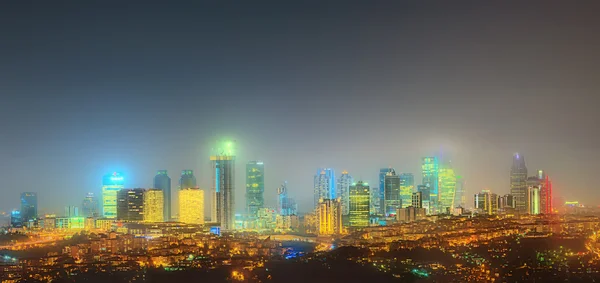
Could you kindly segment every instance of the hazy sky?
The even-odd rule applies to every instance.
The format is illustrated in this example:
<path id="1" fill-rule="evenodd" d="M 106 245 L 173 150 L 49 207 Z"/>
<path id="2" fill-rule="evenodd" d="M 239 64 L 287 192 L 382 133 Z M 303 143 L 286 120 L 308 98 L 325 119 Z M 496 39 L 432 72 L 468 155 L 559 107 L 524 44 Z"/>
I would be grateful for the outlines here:
<path id="1" fill-rule="evenodd" d="M 553 180 L 555 195 L 588 203 L 600 203 L 600 191 L 597 186 L 599 148 L 600 22 L 595 1 L 473 1 L 469 4 L 450 1 L 383 2 L 302 4 L 231 1 L 223 5 L 160 1 L 33 1 L 1 1 L 0 12 L 0 210 L 18 208 L 20 191 L 38 191 L 41 212 L 60 211 L 64 205 L 79 205 L 86 192 L 100 193 L 101 175 L 114 171 L 124 171 L 128 187 L 150 187 L 156 170 L 168 169 L 175 189 L 181 169 L 194 169 L 200 187 L 210 191 L 210 146 L 218 136 L 233 136 L 238 142 L 236 207 L 244 206 L 245 163 L 253 158 L 265 161 L 265 199 L 274 206 L 277 185 L 287 179 L 290 193 L 298 199 L 302 212 L 312 207 L 313 177 L 318 167 L 334 167 L 338 175 L 344 169 L 356 178 L 376 184 L 379 167 L 393 166 L 398 172 L 413 172 L 420 183 L 420 157 L 441 152 L 453 161 L 456 171 L 467 180 L 467 194 L 470 206 L 472 194 L 486 187 L 500 194 L 508 193 L 512 153 L 523 153 L 530 171 L 545 169 Z"/>

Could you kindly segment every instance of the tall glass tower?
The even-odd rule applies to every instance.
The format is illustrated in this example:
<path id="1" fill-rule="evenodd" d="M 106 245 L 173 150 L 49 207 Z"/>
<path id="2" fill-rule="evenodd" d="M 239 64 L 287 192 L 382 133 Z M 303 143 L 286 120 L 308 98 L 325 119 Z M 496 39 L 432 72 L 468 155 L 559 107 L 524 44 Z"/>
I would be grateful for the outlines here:
<path id="1" fill-rule="evenodd" d="M 314 201 L 315 209 L 319 207 L 319 199 L 337 199 L 335 188 L 335 174 L 333 169 L 329 168 L 319 168 L 314 178 Z"/>
<path id="2" fill-rule="evenodd" d="M 520 213 L 528 213 L 528 202 L 527 169 L 525 164 L 525 160 L 524 156 L 518 153 L 513 154 L 513 160 L 510 173 L 510 192 L 514 198 L 516 211 Z"/>
<path id="3" fill-rule="evenodd" d="M 343 171 L 342 174 L 338 180 L 336 188 L 336 197 L 341 199 L 342 213 L 342 215 L 348 215 L 349 211 L 349 190 L 350 186 L 353 182 L 353 178 L 349 175 L 347 171 Z"/>
<path id="4" fill-rule="evenodd" d="M 94 194 L 92 193 L 88 193 L 84 199 L 82 203 L 83 215 L 85 217 L 98 217 L 100 216 L 99 209 L 98 200 Z"/>
<path id="5" fill-rule="evenodd" d="M 102 186 L 102 214 L 104 218 L 117 218 L 117 195 L 120 190 L 124 188 L 124 178 L 122 174 L 118 172 L 113 172 L 112 174 L 108 174 L 103 177 Z"/>
<path id="6" fill-rule="evenodd" d="M 449 164 L 442 167 L 439 171 L 439 205 L 440 211 L 438 212 L 444 213 L 448 211 L 448 208 L 451 213 L 454 207 L 454 202 L 456 190 L 456 184 L 457 180 L 454 171 Z"/>
<path id="7" fill-rule="evenodd" d="M 285 182 L 277 189 L 278 199 L 277 214 L 284 216 L 297 215 L 297 205 L 294 199 L 288 196 L 287 182 Z"/>
<path id="8" fill-rule="evenodd" d="M 349 227 L 365 227 L 369 226 L 370 206 L 370 189 L 368 183 L 361 181 L 353 184 L 349 187 Z"/>
<path id="9" fill-rule="evenodd" d="M 412 193 L 413 193 L 415 189 L 414 184 L 414 175 L 411 173 L 403 173 L 399 175 L 400 179 L 400 196 L 402 203 L 402 208 L 405 208 L 411 206 L 412 202 Z"/>
<path id="10" fill-rule="evenodd" d="M 384 211 L 386 217 L 393 216 L 397 215 L 397 209 L 402 208 L 402 201 L 400 197 L 400 176 L 396 174 L 395 170 L 391 169 L 386 175 L 384 181 L 385 186 L 384 203 Z"/>
<path id="11" fill-rule="evenodd" d="M 185 169 L 187 170 L 182 170 L 181 176 L 179 182 L 179 189 L 196 188 L 197 188 L 197 185 L 196 178 L 193 173 L 193 170 Z"/>
<path id="12" fill-rule="evenodd" d="M 22 192 L 20 198 L 21 196 L 21 201 L 20 208 L 21 206 L 20 214 L 23 222 L 27 222 L 31 220 L 35 220 L 37 218 L 38 208 L 37 193 L 33 192 Z"/>
<path id="13" fill-rule="evenodd" d="M 250 217 L 257 217 L 259 210 L 264 207 L 264 165 L 262 161 L 249 161 L 246 165 L 246 211 Z"/>
<path id="14" fill-rule="evenodd" d="M 458 175 L 456 177 L 456 189 L 454 201 L 454 207 L 462 207 L 464 208 L 466 204 L 465 190 L 465 186 L 466 184 L 465 179 Z"/>
<path id="15" fill-rule="evenodd" d="M 437 213 L 438 196 L 439 168 L 439 162 L 437 157 L 422 157 L 422 184 L 430 188 L 429 194 L 430 198 L 430 211 L 433 213 Z"/>
<path id="16" fill-rule="evenodd" d="M 162 190 L 163 196 L 162 198 L 163 202 L 163 221 L 169 221 L 172 215 L 171 212 L 172 197 L 171 186 L 171 179 L 168 175 L 167 170 L 159 170 L 154 178 L 154 186 L 153 188 Z"/>
<path id="17" fill-rule="evenodd" d="M 135 189 L 123 189 L 118 192 L 117 197 L 117 219 L 121 220 L 134 221 L 144 221 L 144 196 L 145 190 L 141 188 L 137 188 Z"/>
<path id="18" fill-rule="evenodd" d="M 380 168 L 379 175 L 379 186 L 378 199 L 373 199 L 370 201 L 375 202 L 377 212 L 378 210 L 377 214 L 386 216 L 385 215 L 384 207 L 385 207 L 384 201 L 385 197 L 385 177 L 387 173 L 394 170 L 394 169 L 390 167 L 391 168 Z"/>
<path id="19" fill-rule="evenodd" d="M 234 196 L 235 186 L 235 141 L 219 141 L 214 151 L 214 154 L 210 158 L 212 165 L 212 177 L 213 175 L 212 186 L 211 217 L 213 222 L 219 222 L 222 230 L 235 230 L 235 224 Z"/>

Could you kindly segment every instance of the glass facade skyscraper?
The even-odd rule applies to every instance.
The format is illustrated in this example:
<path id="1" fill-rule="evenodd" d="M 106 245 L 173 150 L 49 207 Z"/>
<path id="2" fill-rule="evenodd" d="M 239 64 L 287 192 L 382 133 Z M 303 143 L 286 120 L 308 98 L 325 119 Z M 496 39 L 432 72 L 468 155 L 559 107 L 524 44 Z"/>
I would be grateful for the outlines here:
<path id="1" fill-rule="evenodd" d="M 343 171 L 341 176 L 340 177 L 337 182 L 336 191 L 336 197 L 340 199 L 341 200 L 342 210 L 342 215 L 348 215 L 349 211 L 349 190 L 350 186 L 353 182 L 353 178 L 349 175 L 347 171 Z"/>
<path id="2" fill-rule="evenodd" d="M 414 175 L 411 173 L 402 173 L 399 175 L 400 181 L 400 196 L 402 203 L 402 208 L 407 208 L 405 207 L 411 206 L 411 202 L 412 194 L 413 193 L 415 189 L 414 184 Z"/>
<path id="3" fill-rule="evenodd" d="M 104 176 L 102 182 L 102 214 L 104 218 L 117 218 L 117 195 L 120 190 L 124 188 L 124 178 L 122 174 L 118 172 L 114 172 Z"/>
<path id="4" fill-rule="evenodd" d="M 258 216 L 258 211 L 262 208 L 264 208 L 264 165 L 262 161 L 249 161 L 246 165 L 246 211 L 248 215 L 254 218 Z"/>
<path id="5" fill-rule="evenodd" d="M 400 176 L 396 174 L 395 169 L 391 169 L 386 175 L 384 181 L 385 188 L 384 195 L 384 211 L 386 217 L 391 217 L 397 215 L 397 210 L 402 207 L 402 201 L 400 197 Z"/>
<path id="6" fill-rule="evenodd" d="M 211 216 L 212 222 L 219 222 L 222 230 L 235 230 L 235 204 L 234 199 L 235 183 L 235 153 L 234 148 L 236 144 L 232 141 L 219 141 L 215 150 L 215 154 L 210 157 L 212 165 L 212 177 L 213 175 L 212 186 Z"/>
<path id="7" fill-rule="evenodd" d="M 335 182 L 335 174 L 333 169 L 329 168 L 322 168 L 317 170 L 317 172 L 314 178 L 314 204 L 316 209 L 319 204 L 319 199 L 336 199 Z"/>
<path id="8" fill-rule="evenodd" d="M 454 171 L 448 163 L 440 169 L 439 172 L 439 212 L 444 213 L 448 211 L 452 212 L 455 206 L 454 203 L 456 188 L 456 176 Z"/>
<path id="9" fill-rule="evenodd" d="M 365 227 L 369 226 L 370 208 L 370 189 L 368 183 L 364 183 L 363 180 L 353 184 L 349 187 L 349 227 Z"/>
<path id="10" fill-rule="evenodd" d="M 24 223 L 30 221 L 36 220 L 38 215 L 38 204 L 37 193 L 33 192 L 23 192 L 20 196 L 20 216 Z"/>
<path id="11" fill-rule="evenodd" d="M 464 208 L 466 204 L 465 191 L 465 186 L 466 184 L 465 179 L 460 176 L 456 175 L 456 188 L 454 202 L 454 207 L 462 207 Z"/>
<path id="12" fill-rule="evenodd" d="M 511 168 L 510 177 L 510 193 L 514 198 L 516 211 L 520 213 L 527 213 L 528 203 L 527 199 L 528 197 L 527 174 L 527 170 L 524 156 L 517 153 L 513 154 L 513 160 Z"/>
<path id="13" fill-rule="evenodd" d="M 380 168 L 379 175 L 379 184 L 378 199 L 372 199 L 371 201 L 376 203 L 377 214 L 380 215 L 385 215 L 384 207 L 385 207 L 384 201 L 385 195 L 385 177 L 387 173 L 394 169 L 390 167 L 391 168 Z"/>
<path id="14" fill-rule="evenodd" d="M 172 210 L 171 208 L 172 202 L 171 179 L 168 174 L 167 170 L 158 170 L 156 175 L 154 178 L 154 184 L 153 188 L 162 190 L 163 196 L 162 198 L 163 202 L 163 221 L 169 221 L 172 216 Z"/>
<path id="15" fill-rule="evenodd" d="M 438 213 L 437 207 L 439 198 L 438 194 L 439 192 L 438 188 L 439 176 L 439 162 L 437 157 L 423 157 L 421 169 L 422 169 L 422 184 L 429 187 L 429 211 L 432 213 Z"/>
<path id="16" fill-rule="evenodd" d="M 277 189 L 278 199 L 277 214 L 284 216 L 297 215 L 297 205 L 294 199 L 289 197 L 288 194 L 287 182 L 285 182 Z"/>
<path id="17" fill-rule="evenodd" d="M 143 221 L 144 203 L 144 196 L 145 190 L 141 188 L 134 189 L 123 189 L 118 192 L 117 199 L 117 219 L 121 220 L 132 221 Z"/>
<path id="18" fill-rule="evenodd" d="M 187 170 L 182 170 L 181 176 L 179 182 L 179 189 L 193 188 L 197 188 L 197 185 L 196 178 L 194 175 L 193 170 L 185 169 Z"/>
<path id="19" fill-rule="evenodd" d="M 98 217 L 100 216 L 99 209 L 99 205 L 97 197 L 92 193 L 88 193 L 82 202 L 82 208 L 83 216 L 86 217 Z"/>

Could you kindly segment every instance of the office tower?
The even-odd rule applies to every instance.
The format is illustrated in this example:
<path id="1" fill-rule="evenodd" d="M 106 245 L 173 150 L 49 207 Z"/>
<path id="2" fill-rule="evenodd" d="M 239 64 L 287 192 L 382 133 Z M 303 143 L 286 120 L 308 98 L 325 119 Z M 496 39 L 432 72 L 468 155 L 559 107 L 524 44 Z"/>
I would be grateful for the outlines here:
<path id="1" fill-rule="evenodd" d="M 438 202 L 438 198 L 439 166 L 439 162 L 437 157 L 422 157 L 422 184 L 430 188 L 429 195 L 430 206 L 429 213 L 438 213 L 437 206 Z"/>
<path id="2" fill-rule="evenodd" d="M 198 188 L 188 188 L 179 190 L 179 221 L 184 223 L 193 224 L 204 224 L 204 191 Z"/>
<path id="3" fill-rule="evenodd" d="M 349 227 L 365 227 L 369 226 L 370 208 L 370 197 L 371 191 L 368 183 L 361 181 L 353 184 L 349 187 L 349 204 L 348 208 L 349 216 Z"/>
<path id="4" fill-rule="evenodd" d="M 143 209 L 144 201 L 144 194 L 145 190 L 141 188 L 137 188 L 133 189 L 123 189 L 118 192 L 117 197 L 117 220 L 134 221 L 142 221 L 144 220 L 143 216 L 144 208 Z"/>
<path id="5" fill-rule="evenodd" d="M 540 214 L 540 187 L 538 187 L 532 186 L 528 188 L 528 204 L 527 209 L 529 214 L 535 215 Z"/>
<path id="6" fill-rule="evenodd" d="M 379 194 L 380 190 L 379 186 L 373 186 L 375 187 L 371 187 L 370 204 L 370 214 L 373 215 L 378 215 L 380 212 L 380 198 Z"/>
<path id="7" fill-rule="evenodd" d="M 455 207 L 454 203 L 456 188 L 456 176 L 454 171 L 449 163 L 439 169 L 439 183 L 438 187 L 439 191 L 439 204 L 440 212 L 444 212 L 449 209 L 451 210 Z"/>
<path id="8" fill-rule="evenodd" d="M 395 169 L 391 168 L 380 168 L 379 175 L 379 183 L 378 202 L 376 202 L 377 207 L 378 211 L 377 214 L 380 215 L 385 215 L 384 207 L 385 207 L 384 201 L 385 195 L 385 177 L 387 173 Z M 375 202 L 374 198 L 372 201 Z"/>
<path id="9" fill-rule="evenodd" d="M 425 185 L 418 185 L 417 188 L 417 192 L 421 192 L 421 200 L 422 208 L 424 208 L 426 212 L 426 214 L 430 215 L 430 188 Z"/>
<path id="10" fill-rule="evenodd" d="M 402 173 L 399 175 L 400 181 L 400 192 L 401 204 L 403 208 L 410 206 L 412 201 L 411 198 L 412 198 L 412 194 L 415 188 L 414 187 L 414 175 L 411 173 Z"/>
<path id="11" fill-rule="evenodd" d="M 319 207 L 319 199 L 336 199 L 335 184 L 335 174 L 333 169 L 329 168 L 322 168 L 317 170 L 317 172 L 314 178 L 314 200 L 315 208 Z"/>
<path id="12" fill-rule="evenodd" d="M 165 214 L 164 213 L 165 208 L 164 194 L 163 190 L 161 189 L 152 188 L 145 191 L 143 197 L 143 220 L 146 222 L 163 222 Z"/>
<path id="13" fill-rule="evenodd" d="M 456 188 L 454 202 L 454 207 L 463 207 L 463 209 L 466 205 L 465 187 L 466 183 L 464 179 L 460 176 L 456 175 Z"/>
<path id="14" fill-rule="evenodd" d="M 11 211 L 11 216 L 10 221 L 11 227 L 15 228 L 19 228 L 23 227 L 23 219 L 19 210 L 15 210 Z"/>
<path id="15" fill-rule="evenodd" d="M 412 193 L 411 199 L 411 203 L 413 207 L 419 208 L 423 208 L 422 197 L 422 193 L 421 191 L 417 191 L 417 192 Z"/>
<path id="16" fill-rule="evenodd" d="M 474 195 L 474 208 L 480 213 L 484 214 L 493 215 L 497 214 L 498 210 L 498 196 L 490 191 L 488 190 L 482 190 L 482 192 Z"/>
<path id="17" fill-rule="evenodd" d="M 154 184 L 153 188 L 162 190 L 163 196 L 163 221 L 170 221 L 172 216 L 172 211 L 171 207 L 172 203 L 171 178 L 168 175 L 167 170 L 159 170 L 154 178 Z"/>
<path id="18" fill-rule="evenodd" d="M 255 218 L 257 215 L 259 209 L 264 208 L 264 165 L 262 161 L 249 161 L 246 165 L 246 211 L 248 215 Z"/>
<path id="19" fill-rule="evenodd" d="M 68 217 L 66 218 L 73 217 L 79 217 L 79 208 L 75 206 L 65 206 L 64 209 L 64 217 Z"/>
<path id="20" fill-rule="evenodd" d="M 510 193 L 514 198 L 516 211 L 520 213 L 527 213 L 527 205 L 528 207 L 527 198 L 527 169 L 525 163 L 525 157 L 517 153 L 513 154 L 513 162 L 511 167 L 510 178 Z"/>
<path id="21" fill-rule="evenodd" d="M 235 230 L 235 204 L 234 200 L 235 184 L 234 186 L 235 178 L 235 143 L 232 141 L 219 141 L 215 149 L 214 154 L 210 158 L 212 165 L 212 188 L 211 215 L 212 221 L 220 223 L 221 230 Z"/>
<path id="22" fill-rule="evenodd" d="M 278 197 L 277 214 L 284 216 L 297 215 L 297 205 L 294 199 L 288 196 L 287 182 L 284 182 L 277 190 Z"/>
<path id="23" fill-rule="evenodd" d="M 353 182 L 353 178 L 349 175 L 347 171 L 343 171 L 342 174 L 338 180 L 336 188 L 336 193 L 337 198 L 341 199 L 342 210 L 342 214 L 344 215 L 348 215 L 349 211 L 349 190 L 350 186 Z"/>
<path id="24" fill-rule="evenodd" d="M 395 216 L 399 207 L 400 209 L 402 205 L 400 197 L 400 176 L 396 174 L 395 169 L 391 169 L 386 175 L 384 181 L 385 188 L 384 195 L 384 211 L 386 217 L 391 216 Z"/>
<path id="25" fill-rule="evenodd" d="M 99 209 L 99 205 L 97 197 L 92 193 L 88 193 L 82 202 L 82 208 L 83 216 L 86 217 L 98 217 L 100 216 Z"/>
<path id="26" fill-rule="evenodd" d="M 499 212 L 506 213 L 513 213 L 515 208 L 515 204 L 513 196 L 509 194 L 506 194 L 506 195 L 498 197 L 498 208 Z"/>
<path id="27" fill-rule="evenodd" d="M 542 185 L 540 193 L 540 213 L 547 214 L 552 214 L 553 212 L 553 207 L 552 186 L 552 182 L 549 177 L 548 175 L 544 174 L 540 176 Z"/>
<path id="28" fill-rule="evenodd" d="M 117 218 L 117 195 L 120 190 L 124 188 L 124 178 L 121 173 L 116 172 L 104 176 L 102 182 L 102 214 L 104 218 Z"/>
<path id="29" fill-rule="evenodd" d="M 20 216 L 23 222 L 33 221 L 37 219 L 38 208 L 37 193 L 33 192 L 23 192 L 20 196 L 20 205 L 21 209 L 20 212 Z"/>
<path id="30" fill-rule="evenodd" d="M 182 170 L 182 171 L 179 182 L 179 189 L 193 188 L 197 188 L 197 185 L 196 178 L 193 173 L 193 170 L 185 169 L 187 170 Z"/>
<path id="31" fill-rule="evenodd" d="M 320 199 L 318 204 L 317 211 L 317 225 L 318 229 L 317 230 L 319 235 L 328 235 L 341 234 L 343 229 L 342 224 L 342 218 L 341 203 L 339 199 Z"/>

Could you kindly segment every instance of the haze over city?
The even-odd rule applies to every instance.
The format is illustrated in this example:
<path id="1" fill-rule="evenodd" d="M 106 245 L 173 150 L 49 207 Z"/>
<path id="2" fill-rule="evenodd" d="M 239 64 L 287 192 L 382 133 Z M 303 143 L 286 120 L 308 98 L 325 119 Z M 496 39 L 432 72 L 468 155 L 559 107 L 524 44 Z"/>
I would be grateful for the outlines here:
<path id="1" fill-rule="evenodd" d="M 600 193 L 594 187 L 599 156 L 597 107 L 600 24 L 592 4 L 490 3 L 388 3 L 380 5 L 319 3 L 221 4 L 182 3 L 166 5 L 150 1 L 143 4 L 86 1 L 64 5 L 47 2 L 30 6 L 22 2 L 0 3 L 0 92 L 4 98 L 0 106 L 0 179 L 0 210 L 9 211 L 17 207 L 20 191 L 38 191 L 40 212 L 60 211 L 66 205 L 79 205 L 86 192 L 100 193 L 102 176 L 113 171 L 124 172 L 127 188 L 150 188 L 157 169 L 168 169 L 175 189 L 181 169 L 193 169 L 201 189 L 210 190 L 210 150 L 216 138 L 231 137 L 237 141 L 236 209 L 243 211 L 245 176 L 242 165 L 251 160 L 265 161 L 265 198 L 267 205 L 275 205 L 276 188 L 285 180 L 303 212 L 313 209 L 313 177 L 320 166 L 348 171 L 355 179 L 376 183 L 379 168 L 390 166 L 401 172 L 415 173 L 416 183 L 420 182 L 420 157 L 436 155 L 452 160 L 456 173 L 465 178 L 468 204 L 473 194 L 488 188 L 500 194 L 509 193 L 509 173 L 513 152 L 524 154 L 529 170 L 543 169 L 553 177 L 555 198 L 600 204 Z"/>

